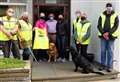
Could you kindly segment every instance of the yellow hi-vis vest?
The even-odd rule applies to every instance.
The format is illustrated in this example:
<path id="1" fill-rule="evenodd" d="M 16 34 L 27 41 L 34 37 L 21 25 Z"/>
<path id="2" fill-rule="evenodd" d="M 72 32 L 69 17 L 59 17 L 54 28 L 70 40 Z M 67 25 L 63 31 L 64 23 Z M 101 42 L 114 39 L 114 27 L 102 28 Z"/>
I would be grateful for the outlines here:
<path id="1" fill-rule="evenodd" d="M 78 22 L 79 24 L 81 20 L 81 16 L 77 22 L 77 20 L 76 18 L 73 22 L 74 29 L 75 29 Z"/>
<path id="2" fill-rule="evenodd" d="M 18 34 L 19 39 L 21 39 L 21 46 L 24 48 L 33 46 L 32 45 L 32 25 L 29 23 L 27 23 L 23 20 L 19 20 L 20 28 Z M 23 40 L 23 41 L 22 42 L 22 40 Z"/>
<path id="3" fill-rule="evenodd" d="M 33 47 L 33 49 L 49 49 L 49 41 L 47 33 L 47 29 L 45 28 L 41 29 L 39 28 L 35 28 L 35 37 Z"/>
<path id="4" fill-rule="evenodd" d="M 117 14 L 115 12 L 112 16 L 111 14 L 110 21 L 110 27 L 113 28 L 115 21 L 116 16 L 117 18 Z M 106 20 L 106 16 L 102 13 L 101 15 L 102 23 L 102 28 L 104 28 L 104 25 Z M 119 34 L 118 29 L 111 35 L 114 37 L 118 37 Z M 102 35 L 99 31 L 98 34 L 99 36 L 103 36 Z"/>
<path id="5" fill-rule="evenodd" d="M 15 27 L 17 20 L 17 19 L 12 17 L 12 19 L 11 17 L 9 21 L 7 18 L 7 16 L 3 16 L 5 17 L 1 17 L 0 20 L 1 21 L 3 22 L 3 26 L 7 32 L 11 32 Z M 0 36 L 1 34 L 0 39 L 2 41 L 6 41 L 10 40 L 6 34 L 4 34 L 1 30 L 0 32 Z M 17 40 L 17 36 L 15 34 L 12 39 L 15 40 Z"/>
<path id="6" fill-rule="evenodd" d="M 86 34 L 88 29 L 91 25 L 91 24 L 92 23 L 89 22 L 85 23 L 82 27 L 82 24 L 80 23 L 78 23 L 76 28 L 77 32 L 77 40 L 83 43 L 80 44 L 86 45 L 90 43 L 90 36 L 86 41 L 82 42 L 83 38 Z"/>

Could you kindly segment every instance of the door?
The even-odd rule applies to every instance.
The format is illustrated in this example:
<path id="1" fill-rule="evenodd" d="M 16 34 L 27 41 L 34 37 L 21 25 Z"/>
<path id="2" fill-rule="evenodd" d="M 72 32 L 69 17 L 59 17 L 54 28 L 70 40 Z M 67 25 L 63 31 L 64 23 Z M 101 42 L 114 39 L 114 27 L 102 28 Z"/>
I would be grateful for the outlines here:
<path id="1" fill-rule="evenodd" d="M 55 15 L 55 19 L 57 20 L 59 14 L 63 14 L 65 18 L 65 22 L 66 20 L 68 24 L 68 30 L 67 43 L 68 48 L 70 44 L 70 3 L 66 4 L 51 4 L 39 3 L 35 3 L 34 1 L 33 6 L 33 16 L 34 22 L 33 20 L 33 25 L 35 25 L 35 23 L 39 18 L 39 16 L 40 12 L 44 12 L 46 15 L 46 21 L 48 19 L 48 15 L 51 13 L 54 13 Z"/>
<path id="2" fill-rule="evenodd" d="M 69 20 L 70 16 L 69 11 L 70 11 L 68 7 L 68 5 L 64 4 L 58 4 L 60 5 L 54 4 L 34 4 L 33 7 L 34 12 L 33 10 L 33 16 L 34 22 L 34 24 L 36 20 L 40 18 L 39 17 L 40 12 L 44 12 L 46 15 L 46 21 L 48 19 L 48 15 L 51 13 L 54 13 L 56 21 L 59 14 L 63 14 L 66 20 Z"/>

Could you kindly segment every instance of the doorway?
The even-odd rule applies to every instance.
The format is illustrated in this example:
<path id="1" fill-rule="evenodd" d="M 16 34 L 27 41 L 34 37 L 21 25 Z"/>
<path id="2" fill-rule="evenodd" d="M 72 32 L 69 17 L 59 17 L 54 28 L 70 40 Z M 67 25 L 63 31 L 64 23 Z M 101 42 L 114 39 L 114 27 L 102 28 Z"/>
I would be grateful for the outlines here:
<path id="1" fill-rule="evenodd" d="M 46 20 L 48 20 L 48 16 L 51 12 L 52 13 L 55 15 L 55 19 L 57 20 L 59 14 L 63 14 L 66 22 L 67 22 L 68 27 L 67 38 L 66 44 L 69 49 L 70 43 L 70 36 L 71 38 L 70 33 L 71 35 L 70 31 L 71 33 L 70 28 L 70 1 L 72 0 L 55 0 L 58 2 L 56 3 L 51 3 L 53 4 L 49 3 L 46 3 L 44 2 L 46 0 L 43 0 L 43 2 L 40 3 L 41 2 L 37 2 L 35 1 L 37 0 L 33 1 L 33 26 L 35 26 L 35 22 L 39 19 L 39 16 L 41 12 L 44 12 L 46 16 Z M 66 53 L 69 54 L 69 53 L 70 52 Z"/>
<path id="2" fill-rule="evenodd" d="M 56 21 L 57 19 L 59 14 L 63 14 L 65 19 L 66 22 L 67 20 L 69 28 L 68 36 L 69 38 L 68 37 L 69 41 L 68 43 L 70 46 L 70 33 L 71 35 L 70 30 L 70 0 L 66 3 L 59 3 L 53 4 L 43 3 L 35 2 L 34 0 L 33 5 L 33 25 L 34 27 L 35 23 L 39 18 L 39 16 L 40 12 L 44 12 L 46 15 L 46 20 L 48 20 L 48 16 L 50 13 L 54 13 Z M 60 0 L 62 1 L 64 0 Z"/>
<path id="3" fill-rule="evenodd" d="M 44 12 L 45 13 L 47 18 L 45 19 L 48 20 L 48 16 L 50 13 L 54 13 L 56 21 L 59 14 L 63 14 L 64 12 L 64 7 L 59 7 L 53 6 L 47 7 L 49 6 L 41 6 L 39 10 L 40 12 Z"/>
<path id="4" fill-rule="evenodd" d="M 56 21 L 57 19 L 59 14 L 63 14 L 65 18 L 65 20 L 69 20 L 70 18 L 70 9 L 68 4 L 33 4 L 33 20 L 34 18 L 33 24 L 35 24 L 35 20 L 36 22 L 39 18 L 39 14 L 42 12 L 44 12 L 46 16 L 46 20 L 48 20 L 48 16 L 50 13 L 54 13 Z"/>
<path id="5" fill-rule="evenodd" d="M 6 5 L 0 5 L 0 17 L 5 16 L 6 12 L 6 11 L 8 8 L 8 6 Z"/>

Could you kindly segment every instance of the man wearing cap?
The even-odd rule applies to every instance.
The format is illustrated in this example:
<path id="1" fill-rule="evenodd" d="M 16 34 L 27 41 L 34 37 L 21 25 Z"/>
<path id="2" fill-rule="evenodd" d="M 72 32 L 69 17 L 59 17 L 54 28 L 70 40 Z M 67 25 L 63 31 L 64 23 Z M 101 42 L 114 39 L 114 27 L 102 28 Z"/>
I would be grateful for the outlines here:
<path id="1" fill-rule="evenodd" d="M 98 35 L 100 39 L 101 43 L 101 64 L 102 64 L 108 67 L 108 70 L 106 71 L 111 72 L 113 63 L 113 57 L 114 43 L 115 40 L 118 36 L 118 31 L 119 21 L 118 16 L 113 9 L 112 5 L 111 3 L 107 3 L 106 5 L 106 9 L 101 15 L 99 18 L 98 23 L 98 27 L 97 25 L 98 31 Z"/>

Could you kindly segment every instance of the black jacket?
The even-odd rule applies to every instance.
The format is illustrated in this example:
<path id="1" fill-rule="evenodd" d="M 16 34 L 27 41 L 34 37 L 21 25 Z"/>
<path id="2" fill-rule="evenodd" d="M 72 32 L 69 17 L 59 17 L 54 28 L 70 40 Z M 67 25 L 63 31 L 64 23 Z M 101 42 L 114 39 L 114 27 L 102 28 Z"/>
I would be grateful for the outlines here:
<path id="1" fill-rule="evenodd" d="M 58 21 L 56 27 L 56 34 L 58 35 L 62 35 L 66 36 L 67 34 L 67 29 L 68 29 L 67 25 L 65 21 Z"/>
<path id="2" fill-rule="evenodd" d="M 109 16 L 105 10 L 103 13 L 106 17 L 104 28 L 103 30 L 102 25 L 102 19 L 100 15 L 98 22 L 98 26 L 97 27 L 99 31 L 102 35 L 102 36 L 98 36 L 101 38 L 103 38 L 103 36 L 103 35 L 105 32 L 109 32 L 110 35 L 109 36 L 110 39 L 114 39 L 118 37 L 113 37 L 112 34 L 113 33 L 118 29 L 119 24 L 119 20 L 118 15 L 115 19 L 115 22 L 113 27 L 111 29 L 110 24 L 110 19 L 111 15 L 112 15 L 116 12 L 112 11 L 112 12 Z"/>

